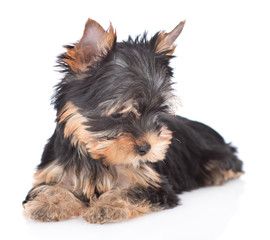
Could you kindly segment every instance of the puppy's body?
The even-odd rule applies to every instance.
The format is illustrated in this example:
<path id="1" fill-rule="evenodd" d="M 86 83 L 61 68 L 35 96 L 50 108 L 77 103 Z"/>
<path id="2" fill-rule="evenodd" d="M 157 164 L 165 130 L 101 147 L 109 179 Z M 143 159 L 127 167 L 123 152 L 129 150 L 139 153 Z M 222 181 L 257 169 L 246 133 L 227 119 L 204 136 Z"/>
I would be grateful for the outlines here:
<path id="1" fill-rule="evenodd" d="M 191 121 L 173 114 L 174 96 L 172 92 L 172 70 L 168 65 L 175 47 L 174 42 L 183 29 L 183 21 L 170 33 L 160 32 L 148 41 L 145 36 L 120 43 L 116 43 L 116 35 L 112 27 L 107 32 L 97 23 L 89 18 L 82 39 L 75 46 L 66 46 L 67 52 L 58 58 L 66 77 L 57 85 L 54 102 L 57 113 L 57 124 L 55 132 L 45 147 L 41 162 L 35 175 L 34 185 L 24 201 L 25 215 L 38 221 L 58 221 L 81 215 L 88 221 L 92 223 L 117 222 L 125 220 L 158 210 L 175 207 L 179 202 L 176 194 L 203 186 L 219 185 L 242 174 L 242 162 L 237 159 L 234 148 L 224 142 L 223 138 L 215 131 L 203 124 Z"/>
<path id="2" fill-rule="evenodd" d="M 172 116 L 166 115 L 164 119 L 168 127 L 173 133 L 172 142 L 166 156 L 165 163 L 159 162 L 155 163 L 155 169 L 161 174 L 167 176 L 167 177 L 175 192 L 180 193 L 183 191 L 188 191 L 202 186 L 221 185 L 231 178 L 237 177 L 242 171 L 242 162 L 235 156 L 236 149 L 228 144 L 226 144 L 223 138 L 214 130 L 204 124 L 186 119 L 179 116 Z M 236 174 L 231 176 L 232 172 Z"/>

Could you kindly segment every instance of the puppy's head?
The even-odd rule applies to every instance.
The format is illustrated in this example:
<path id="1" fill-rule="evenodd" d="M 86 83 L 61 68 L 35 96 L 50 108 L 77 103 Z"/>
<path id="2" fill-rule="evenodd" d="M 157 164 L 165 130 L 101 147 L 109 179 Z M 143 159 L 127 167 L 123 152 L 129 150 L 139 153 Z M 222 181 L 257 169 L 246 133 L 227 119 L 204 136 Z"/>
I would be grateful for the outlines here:
<path id="1" fill-rule="evenodd" d="M 172 114 L 175 98 L 172 92 L 172 70 L 168 64 L 175 48 L 174 42 L 181 32 L 185 22 L 181 22 L 170 33 L 160 32 L 149 40 L 146 39 L 146 34 L 133 40 L 129 37 L 128 41 L 117 43 L 115 31 L 111 24 L 107 32 L 94 20 L 88 19 L 83 36 L 79 42 L 72 46 L 66 46 L 67 52 L 59 57 L 59 62 L 65 73 L 65 77 L 57 86 L 54 103 L 58 113 L 58 127 L 62 130 L 64 137 L 70 140 L 72 144 L 88 154 L 93 158 L 102 161 L 106 164 L 137 164 L 142 161 L 149 161 L 154 162 L 164 159 L 172 134 L 163 123 L 161 119 L 162 114 Z"/>

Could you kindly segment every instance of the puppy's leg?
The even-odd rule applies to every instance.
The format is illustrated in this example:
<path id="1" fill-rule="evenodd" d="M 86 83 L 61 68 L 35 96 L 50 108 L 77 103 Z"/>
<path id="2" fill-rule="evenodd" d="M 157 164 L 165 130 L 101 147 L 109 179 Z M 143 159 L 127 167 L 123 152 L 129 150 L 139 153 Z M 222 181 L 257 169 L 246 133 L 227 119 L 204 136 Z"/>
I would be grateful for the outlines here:
<path id="1" fill-rule="evenodd" d="M 209 160 L 205 163 L 204 164 L 201 170 L 201 175 L 203 182 L 205 186 L 220 185 L 222 185 L 228 181 L 239 177 L 244 174 L 242 167 L 243 163 L 238 158 L 235 154 L 237 150 L 233 147 L 229 145 L 224 145 L 224 151 L 220 154 L 216 154 L 216 156 L 210 160 Z M 218 159 L 216 160 L 211 160 L 213 159 Z"/>
<path id="2" fill-rule="evenodd" d="M 67 220 L 67 219 L 81 215 L 84 207 L 84 204 L 69 191 L 59 186 L 55 185 L 56 186 L 50 185 L 41 184 L 33 188 L 28 194 L 23 204 L 24 208 L 24 215 L 34 220 L 45 222 Z"/>
<path id="3" fill-rule="evenodd" d="M 87 221 L 91 223 L 97 223 L 101 224 L 109 222 L 118 222 L 123 221 L 137 217 L 148 213 L 157 211 L 168 208 L 172 208 L 178 205 L 179 200 L 177 196 L 173 191 L 170 185 L 166 183 L 162 183 L 160 187 L 144 187 L 137 185 L 131 188 L 125 189 L 115 189 L 110 191 L 103 194 L 97 199 L 90 202 L 90 207 L 84 212 L 83 218 Z"/>
<path id="4" fill-rule="evenodd" d="M 206 186 L 217 186 L 225 184 L 228 180 L 235 179 L 243 175 L 243 172 L 234 170 L 232 168 L 228 169 L 223 165 L 225 164 L 217 160 L 211 160 L 206 163 L 201 171 L 201 176 L 203 180 L 203 185 Z"/>

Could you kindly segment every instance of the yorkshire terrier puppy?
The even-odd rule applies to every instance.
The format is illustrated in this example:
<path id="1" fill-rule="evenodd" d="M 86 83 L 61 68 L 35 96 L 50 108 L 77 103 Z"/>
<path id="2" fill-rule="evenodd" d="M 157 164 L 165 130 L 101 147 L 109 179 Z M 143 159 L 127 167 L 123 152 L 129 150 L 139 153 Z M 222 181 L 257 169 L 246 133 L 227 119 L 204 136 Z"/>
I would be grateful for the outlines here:
<path id="1" fill-rule="evenodd" d="M 181 22 L 170 32 L 158 32 L 149 41 L 145 35 L 122 42 L 116 42 L 116 33 L 111 24 L 107 32 L 94 20 L 88 18 L 82 38 L 77 44 L 65 46 L 66 52 L 59 56 L 58 62 L 65 76 L 56 87 L 53 103 L 57 112 L 55 131 L 45 146 L 41 161 L 34 176 L 35 181 L 23 204 L 25 216 L 38 221 L 58 221 L 80 216 L 91 223 L 119 222 L 160 210 L 176 207 L 179 201 L 177 194 L 204 186 L 220 185 L 243 174 L 242 163 L 236 156 L 236 149 L 225 141 L 216 131 L 201 123 L 189 120 L 174 114 L 175 98 L 172 87 L 172 70 L 169 63 L 175 48 L 174 42 L 182 31 L 185 21 Z"/>

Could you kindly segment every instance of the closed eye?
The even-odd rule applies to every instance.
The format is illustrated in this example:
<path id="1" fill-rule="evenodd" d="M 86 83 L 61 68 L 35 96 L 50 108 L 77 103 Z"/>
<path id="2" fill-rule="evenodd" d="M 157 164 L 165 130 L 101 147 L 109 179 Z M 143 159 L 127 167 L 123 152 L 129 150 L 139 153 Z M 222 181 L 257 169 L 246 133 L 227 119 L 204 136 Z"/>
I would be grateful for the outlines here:
<path id="1" fill-rule="evenodd" d="M 117 112 L 112 113 L 111 116 L 111 117 L 115 119 L 119 119 L 122 118 L 123 114 L 119 112 L 115 111 Z"/>

